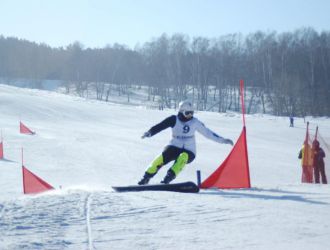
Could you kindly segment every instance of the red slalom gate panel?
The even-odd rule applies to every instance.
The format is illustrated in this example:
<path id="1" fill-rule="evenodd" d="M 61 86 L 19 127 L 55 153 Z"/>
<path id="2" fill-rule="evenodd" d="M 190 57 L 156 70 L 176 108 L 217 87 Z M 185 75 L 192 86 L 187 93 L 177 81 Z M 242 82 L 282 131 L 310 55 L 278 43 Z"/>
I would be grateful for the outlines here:
<path id="1" fill-rule="evenodd" d="M 0 145 L 0 159 L 4 159 L 4 154 L 3 147 L 3 143 L 1 140 Z"/>
<path id="2" fill-rule="evenodd" d="M 232 150 L 226 159 L 213 174 L 212 174 L 201 184 L 201 188 L 220 188 L 224 189 L 237 188 L 251 188 L 250 180 L 248 160 L 246 144 L 246 131 L 244 126 L 242 133 L 234 146 Z"/>
<path id="3" fill-rule="evenodd" d="M 34 134 L 36 133 L 31 130 L 25 125 L 21 122 L 20 123 L 20 133 L 25 134 Z"/>
<path id="4" fill-rule="evenodd" d="M 300 154 L 302 169 L 302 173 L 301 182 L 304 183 L 312 183 L 314 182 L 313 173 L 313 154 L 312 141 L 310 137 L 309 130 L 309 122 L 307 122 L 306 133 L 304 143 L 301 150 Z"/>
<path id="5" fill-rule="evenodd" d="M 24 194 L 32 194 L 39 193 L 54 189 L 51 185 L 46 182 L 27 169 L 26 167 L 22 166 L 23 176 L 23 188 Z"/>

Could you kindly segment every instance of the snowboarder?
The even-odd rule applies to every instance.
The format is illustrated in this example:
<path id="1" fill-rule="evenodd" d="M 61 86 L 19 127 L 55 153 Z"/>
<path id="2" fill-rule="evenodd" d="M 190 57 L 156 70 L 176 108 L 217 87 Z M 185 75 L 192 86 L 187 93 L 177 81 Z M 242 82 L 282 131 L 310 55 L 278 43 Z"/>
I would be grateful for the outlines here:
<path id="1" fill-rule="evenodd" d="M 313 154 L 314 152 L 313 159 L 313 163 L 314 173 L 315 183 L 320 183 L 320 176 L 321 174 L 322 182 L 323 184 L 327 184 L 327 180 L 325 170 L 325 166 L 323 158 L 325 157 L 325 153 L 323 149 L 321 148 L 318 140 L 314 140 L 313 143 Z"/>
<path id="2" fill-rule="evenodd" d="M 207 138 L 220 143 L 233 145 L 233 141 L 229 139 L 226 139 L 218 135 L 206 127 L 203 123 L 193 116 L 194 112 L 193 106 L 190 101 L 182 101 L 179 105 L 179 111 L 177 115 L 170 116 L 158 124 L 152 127 L 142 135 L 142 139 L 150 137 L 170 127 L 172 128 L 172 139 L 159 156 L 155 158 L 151 164 L 147 169 L 142 179 L 137 183 L 140 185 L 148 184 L 149 180 L 156 175 L 160 168 L 173 160 L 175 162 L 167 172 L 165 177 L 160 183 L 166 184 L 170 183 L 181 172 L 185 165 L 190 163 L 194 160 L 196 153 L 195 132 L 196 130 Z"/>

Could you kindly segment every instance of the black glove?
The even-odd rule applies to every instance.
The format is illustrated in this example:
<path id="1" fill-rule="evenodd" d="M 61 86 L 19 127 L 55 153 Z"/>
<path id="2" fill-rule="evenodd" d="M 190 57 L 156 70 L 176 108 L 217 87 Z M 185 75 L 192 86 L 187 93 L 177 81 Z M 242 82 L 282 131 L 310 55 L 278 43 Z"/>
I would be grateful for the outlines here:
<path id="1" fill-rule="evenodd" d="M 233 146 L 234 144 L 232 140 L 230 139 L 225 139 L 224 143 L 227 144 L 229 144 Z"/>
<path id="2" fill-rule="evenodd" d="M 151 133 L 148 131 L 144 133 L 141 137 L 143 139 L 147 137 L 151 137 Z"/>

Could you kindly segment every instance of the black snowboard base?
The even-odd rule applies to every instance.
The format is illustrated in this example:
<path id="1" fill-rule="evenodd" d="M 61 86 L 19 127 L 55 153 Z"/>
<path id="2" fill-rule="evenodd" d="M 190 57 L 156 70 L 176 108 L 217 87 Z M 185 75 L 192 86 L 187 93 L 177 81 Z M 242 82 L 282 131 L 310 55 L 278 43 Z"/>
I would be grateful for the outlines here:
<path id="1" fill-rule="evenodd" d="M 199 188 L 195 183 L 191 182 L 183 182 L 183 183 L 163 184 L 155 184 L 141 185 L 121 186 L 114 186 L 112 187 L 115 191 L 120 192 L 129 192 L 148 191 L 169 191 L 174 192 L 193 193 L 197 193 L 199 192 Z"/>

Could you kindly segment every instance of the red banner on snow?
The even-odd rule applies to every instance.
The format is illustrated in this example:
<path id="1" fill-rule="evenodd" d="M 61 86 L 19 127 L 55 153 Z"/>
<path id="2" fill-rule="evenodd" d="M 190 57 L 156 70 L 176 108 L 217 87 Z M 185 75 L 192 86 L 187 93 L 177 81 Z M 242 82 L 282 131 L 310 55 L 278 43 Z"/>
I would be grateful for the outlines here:
<path id="1" fill-rule="evenodd" d="M 20 133 L 25 134 L 31 134 L 31 135 L 36 133 L 31 130 L 25 125 L 21 122 L 20 123 Z"/>
<path id="2" fill-rule="evenodd" d="M 51 185 L 46 182 L 34 174 L 26 168 L 23 166 L 22 165 L 23 177 L 23 188 L 24 194 L 30 194 L 43 192 L 54 189 Z"/>
<path id="3" fill-rule="evenodd" d="M 226 159 L 218 168 L 215 172 L 208 177 L 205 181 L 201 183 L 201 188 L 250 188 L 251 186 L 250 182 L 249 165 L 248 158 L 247 143 L 245 121 L 244 93 L 244 83 L 242 79 L 240 82 L 241 98 L 243 121 L 243 129 L 239 138 L 234 146 L 232 150 Z"/>

